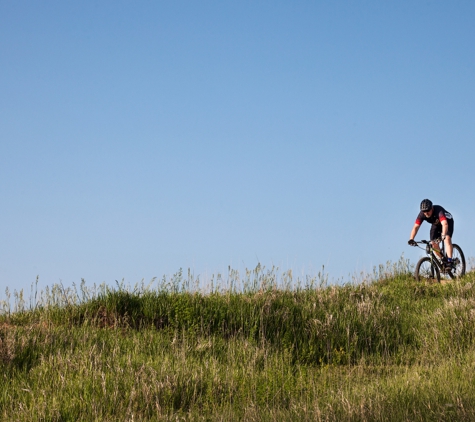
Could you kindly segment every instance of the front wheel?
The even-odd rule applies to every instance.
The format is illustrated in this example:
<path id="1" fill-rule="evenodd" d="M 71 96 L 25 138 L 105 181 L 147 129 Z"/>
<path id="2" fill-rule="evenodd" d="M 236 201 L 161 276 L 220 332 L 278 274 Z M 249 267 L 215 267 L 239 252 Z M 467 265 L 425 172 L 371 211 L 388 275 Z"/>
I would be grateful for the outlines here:
<path id="1" fill-rule="evenodd" d="M 415 273 L 415 277 L 417 281 L 421 281 L 440 282 L 440 273 L 439 269 L 436 265 L 432 263 L 431 258 L 427 257 L 422 257 L 418 262 L 416 266 Z"/>
<path id="2" fill-rule="evenodd" d="M 457 244 L 453 244 L 453 250 L 452 259 L 454 263 L 454 268 L 452 271 L 453 276 L 457 278 L 465 275 L 466 268 L 466 264 L 464 255 L 462 249 Z"/>

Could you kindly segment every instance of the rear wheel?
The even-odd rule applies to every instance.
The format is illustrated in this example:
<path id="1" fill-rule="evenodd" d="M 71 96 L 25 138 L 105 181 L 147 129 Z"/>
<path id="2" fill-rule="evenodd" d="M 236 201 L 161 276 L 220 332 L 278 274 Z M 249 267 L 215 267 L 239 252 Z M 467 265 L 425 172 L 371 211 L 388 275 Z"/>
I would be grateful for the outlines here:
<path id="1" fill-rule="evenodd" d="M 416 266 L 415 273 L 415 277 L 417 281 L 440 282 L 440 273 L 439 269 L 436 265 L 431 263 L 431 258 L 425 257 L 419 260 Z"/>
<path id="2" fill-rule="evenodd" d="M 454 263 L 454 268 L 452 271 L 453 276 L 456 278 L 461 277 L 466 274 L 465 273 L 466 269 L 466 264 L 464 255 L 462 250 L 458 245 L 454 244 L 453 245 L 453 250 L 452 259 Z"/>

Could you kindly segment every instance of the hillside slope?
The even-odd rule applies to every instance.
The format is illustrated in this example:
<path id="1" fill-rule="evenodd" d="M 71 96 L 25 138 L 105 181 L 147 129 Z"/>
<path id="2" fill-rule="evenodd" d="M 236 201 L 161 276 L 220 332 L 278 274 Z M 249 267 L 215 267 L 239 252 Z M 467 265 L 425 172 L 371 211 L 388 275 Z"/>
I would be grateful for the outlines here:
<path id="1" fill-rule="evenodd" d="M 475 277 L 472 272 L 463 279 L 442 285 L 417 283 L 408 272 L 394 267 L 379 273 L 376 280 L 340 286 L 329 286 L 321 279 L 292 285 L 290 272 L 277 276 L 276 271 L 259 268 L 247 274 L 239 287 L 215 288 L 206 294 L 190 289 L 179 276 L 176 283 L 164 282 L 149 290 L 145 286 L 90 289 L 81 284 L 80 293 L 55 286 L 37 296 L 34 306 L 27 307 L 18 294 L 16 312 L 9 312 L 5 304 L 0 321 L 0 363 L 2 370 L 0 402 L 0 419 L 6 421 L 54 421 L 267 420 L 378 421 L 475 420 Z"/>

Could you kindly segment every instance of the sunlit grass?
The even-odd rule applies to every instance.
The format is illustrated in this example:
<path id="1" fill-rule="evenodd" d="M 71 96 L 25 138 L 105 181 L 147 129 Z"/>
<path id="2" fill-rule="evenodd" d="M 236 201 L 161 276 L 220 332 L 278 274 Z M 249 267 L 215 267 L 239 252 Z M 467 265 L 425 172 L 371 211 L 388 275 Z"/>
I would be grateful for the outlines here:
<path id="1" fill-rule="evenodd" d="M 314 277 L 294 278 L 292 273 L 259 267 L 242 275 L 230 269 L 226 277 L 218 275 L 205 288 L 189 273 L 131 286 L 119 282 L 114 289 L 104 285 L 88 287 L 84 282 L 69 289 L 57 284 L 38 293 L 34 285 L 28 301 L 21 292 L 6 293 L 0 317 L 0 364 L 2 368 L 0 395 L 0 419 L 8 421 L 80 421 L 239 420 L 378 421 L 475 420 L 475 278 L 473 273 L 449 284 L 421 284 L 414 281 L 409 263 L 403 261 L 379 267 L 374 273 L 344 285 L 329 285 L 323 271 Z"/>

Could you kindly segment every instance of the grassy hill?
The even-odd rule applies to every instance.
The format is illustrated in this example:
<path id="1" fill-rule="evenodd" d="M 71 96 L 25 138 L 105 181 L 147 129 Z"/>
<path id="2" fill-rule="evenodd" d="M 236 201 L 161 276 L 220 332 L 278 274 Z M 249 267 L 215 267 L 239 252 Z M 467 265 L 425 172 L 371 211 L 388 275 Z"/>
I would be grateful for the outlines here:
<path id="1" fill-rule="evenodd" d="M 171 278 L 132 288 L 119 283 L 114 289 L 103 286 L 87 288 L 84 283 L 72 290 L 56 285 L 32 296 L 27 304 L 22 293 L 14 293 L 13 304 L 5 300 L 0 318 L 0 421 L 159 421 L 163 420 L 282 421 L 458 421 L 475 420 L 475 273 L 470 273 L 464 279 L 444 284 L 420 284 L 413 279 L 405 262 L 382 268 L 368 280 L 339 286 L 327 285 L 325 275 L 297 280 L 291 273 L 259 267 L 242 275 L 231 269 L 225 280 L 219 274 L 205 293 L 197 288 L 198 281 L 179 273 Z"/>

